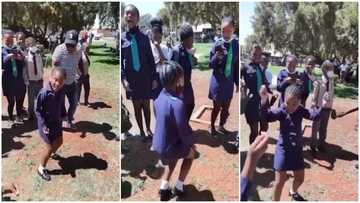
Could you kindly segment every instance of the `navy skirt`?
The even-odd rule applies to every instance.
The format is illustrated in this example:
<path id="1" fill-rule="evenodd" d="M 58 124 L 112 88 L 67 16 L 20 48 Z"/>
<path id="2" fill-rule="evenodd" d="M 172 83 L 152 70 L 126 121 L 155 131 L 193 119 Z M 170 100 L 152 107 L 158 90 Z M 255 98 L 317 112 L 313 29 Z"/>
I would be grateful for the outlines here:
<path id="1" fill-rule="evenodd" d="M 63 136 L 62 127 L 62 122 L 60 121 L 61 122 L 49 123 L 47 127 L 49 128 L 49 133 L 46 133 L 43 131 L 44 125 L 43 125 L 38 122 L 38 128 L 40 136 L 45 143 L 47 144 L 51 144 L 58 139 L 58 138 Z"/>

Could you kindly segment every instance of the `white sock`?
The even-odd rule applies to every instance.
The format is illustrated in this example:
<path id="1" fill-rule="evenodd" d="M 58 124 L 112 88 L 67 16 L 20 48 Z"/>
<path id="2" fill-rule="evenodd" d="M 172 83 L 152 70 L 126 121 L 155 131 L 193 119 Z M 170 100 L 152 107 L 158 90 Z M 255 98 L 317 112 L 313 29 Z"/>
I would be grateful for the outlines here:
<path id="1" fill-rule="evenodd" d="M 40 164 L 38 168 L 38 171 L 42 174 L 45 168 Z"/>
<path id="2" fill-rule="evenodd" d="M 292 195 L 296 193 L 298 192 L 294 192 L 292 188 L 290 188 L 290 194 Z"/>
<path id="3" fill-rule="evenodd" d="M 175 187 L 179 190 L 183 191 L 183 181 L 177 180 L 175 184 Z"/>
<path id="4" fill-rule="evenodd" d="M 165 180 L 163 180 L 161 181 L 160 190 L 165 190 L 169 188 L 169 182 Z"/>

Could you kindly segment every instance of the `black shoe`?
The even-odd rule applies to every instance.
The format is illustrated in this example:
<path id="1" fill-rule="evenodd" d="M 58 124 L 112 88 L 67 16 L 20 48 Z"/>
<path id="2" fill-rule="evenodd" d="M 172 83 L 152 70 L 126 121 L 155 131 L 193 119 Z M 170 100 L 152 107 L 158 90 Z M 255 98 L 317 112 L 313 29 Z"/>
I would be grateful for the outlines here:
<path id="1" fill-rule="evenodd" d="M 226 130 L 223 126 L 219 126 L 221 127 L 218 127 L 217 131 L 221 133 L 222 134 L 227 135 L 225 134 L 230 134 L 230 131 Z"/>
<path id="2" fill-rule="evenodd" d="M 141 141 L 145 143 L 147 140 L 147 138 L 144 132 L 142 132 L 140 133 Z"/>
<path id="3" fill-rule="evenodd" d="M 184 196 L 184 191 L 182 190 L 180 190 L 175 187 L 174 186 L 173 193 L 174 195 L 180 197 Z"/>
<path id="4" fill-rule="evenodd" d="M 315 156 L 317 151 L 316 152 L 316 148 L 314 147 L 310 147 L 310 151 L 313 156 Z"/>
<path id="5" fill-rule="evenodd" d="M 327 152 L 326 148 L 322 145 L 320 145 L 317 147 L 320 152 L 325 153 Z"/>
<path id="6" fill-rule="evenodd" d="M 49 175 L 47 170 L 45 169 L 44 168 L 43 173 L 40 173 L 39 170 L 37 170 L 38 174 L 42 179 L 46 181 L 50 181 L 51 179 L 50 175 Z"/>
<path id="7" fill-rule="evenodd" d="M 294 201 L 307 201 L 298 193 L 290 194 L 289 192 L 289 196 L 291 196 L 293 202 Z"/>
<path id="8" fill-rule="evenodd" d="M 51 155 L 51 158 L 55 160 L 59 160 L 61 157 L 59 154 L 55 153 Z"/>
<path id="9" fill-rule="evenodd" d="M 216 137 L 217 136 L 217 132 L 215 127 L 210 127 L 210 132 L 211 136 Z"/>
<path id="10" fill-rule="evenodd" d="M 34 116 L 33 115 L 29 115 L 27 119 L 29 121 L 33 121 L 34 120 Z"/>
<path id="11" fill-rule="evenodd" d="M 160 197 L 160 201 L 169 201 L 171 199 L 172 195 L 172 193 L 170 189 L 160 189 L 159 192 Z"/>

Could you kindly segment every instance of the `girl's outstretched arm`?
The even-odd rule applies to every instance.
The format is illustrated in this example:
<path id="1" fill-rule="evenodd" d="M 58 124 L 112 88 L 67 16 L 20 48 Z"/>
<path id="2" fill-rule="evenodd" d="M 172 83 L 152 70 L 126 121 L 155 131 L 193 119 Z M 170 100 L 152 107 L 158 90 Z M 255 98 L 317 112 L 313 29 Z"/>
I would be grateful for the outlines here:
<path id="1" fill-rule="evenodd" d="M 258 136 L 257 136 L 255 140 L 251 145 L 247 153 L 247 154 L 243 169 L 241 173 L 241 201 L 247 201 L 251 187 L 254 173 L 258 161 L 265 152 L 267 148 L 268 141 L 268 137 L 266 134 L 262 134 Z"/>
<path id="2" fill-rule="evenodd" d="M 269 108 L 271 107 L 269 102 L 268 99 L 269 94 L 265 85 L 262 85 L 259 92 L 261 99 L 260 117 L 267 121 L 268 122 L 272 122 L 280 120 L 284 117 L 284 113 L 282 112 L 280 108 L 273 109 Z"/>

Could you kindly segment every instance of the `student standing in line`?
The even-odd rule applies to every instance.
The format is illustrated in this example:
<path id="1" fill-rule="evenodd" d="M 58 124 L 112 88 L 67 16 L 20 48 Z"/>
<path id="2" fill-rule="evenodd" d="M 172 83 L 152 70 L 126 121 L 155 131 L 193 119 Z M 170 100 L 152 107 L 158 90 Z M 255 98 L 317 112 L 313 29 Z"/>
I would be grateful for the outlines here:
<path id="1" fill-rule="evenodd" d="M 140 15 L 138 9 L 133 5 L 127 5 L 125 8 L 125 20 L 129 30 L 123 33 L 122 32 L 121 43 L 122 50 L 121 55 L 121 73 L 122 83 L 128 99 L 132 100 L 136 119 L 141 135 L 144 141 L 148 138 L 152 138 L 153 134 L 150 128 L 151 117 L 150 100 L 152 96 L 152 92 L 158 85 L 156 79 L 156 69 L 152 52 L 149 38 L 139 30 L 138 26 Z M 143 125 L 143 119 L 142 115 L 144 112 L 147 138 L 146 137 Z"/>
<path id="2" fill-rule="evenodd" d="M 316 59 L 315 57 L 310 55 L 305 58 L 305 67 L 304 71 L 300 74 L 301 82 L 302 80 L 303 92 L 304 95 L 303 95 L 301 104 L 305 107 L 306 105 L 306 101 L 309 95 L 312 91 L 314 86 L 314 83 L 316 80 L 314 73 L 313 73 L 315 65 Z"/>
<path id="3" fill-rule="evenodd" d="M 284 97 L 285 91 L 288 86 L 292 84 L 299 83 L 301 83 L 300 75 L 296 68 L 298 61 L 295 55 L 290 55 L 286 57 L 286 68 L 282 69 L 278 74 L 277 77 L 277 90 L 280 92 L 281 96 L 280 94 L 279 107 L 284 101 Z"/>
<path id="4" fill-rule="evenodd" d="M 322 79 L 316 83 L 313 93 L 312 102 L 312 107 L 321 107 L 322 109 L 320 113 L 320 119 L 313 122 L 312 128 L 311 145 L 311 150 L 314 154 L 316 152 L 316 148 L 321 152 L 326 152 L 326 144 L 327 130 L 329 118 L 331 113 L 334 99 L 334 74 L 333 70 L 334 68 L 332 63 L 328 60 L 325 60 L 321 66 L 322 74 Z M 319 140 L 317 138 L 319 133 Z"/>
<path id="5" fill-rule="evenodd" d="M 35 116 L 34 107 L 35 109 L 36 103 L 36 99 L 39 92 L 43 86 L 43 72 L 44 74 L 42 59 L 40 49 L 36 47 L 35 41 L 34 38 L 30 37 L 26 39 L 26 43 L 29 47 L 26 54 L 25 59 L 25 66 L 26 68 L 24 76 L 25 84 L 27 85 L 28 89 L 28 118 L 29 120 L 33 120 Z"/>
<path id="6" fill-rule="evenodd" d="M 233 95 L 234 90 L 234 86 L 236 86 L 236 93 L 239 89 L 239 77 L 238 73 L 239 67 L 239 60 L 238 56 L 239 52 L 239 44 L 238 40 L 232 38 L 234 32 L 235 26 L 233 19 L 230 17 L 225 17 L 222 21 L 221 26 L 222 38 L 218 39 L 214 44 L 212 49 L 210 53 L 210 58 L 209 67 L 213 70 L 212 75 L 210 80 L 209 91 L 209 97 L 213 102 L 213 109 L 211 115 L 211 134 L 214 135 L 216 134 L 215 123 L 217 117 L 220 111 L 220 123 L 218 130 L 220 133 L 227 134 L 228 132 L 224 127 L 224 126 L 229 115 L 229 109 L 230 105 Z"/>
<path id="7" fill-rule="evenodd" d="M 154 58 L 154 62 L 156 66 L 156 70 L 158 83 L 158 87 L 157 88 L 153 90 L 153 97 L 154 101 L 157 98 L 161 91 L 163 87 L 159 79 L 159 75 L 161 71 L 162 65 L 165 61 L 167 61 L 171 60 L 172 56 L 172 49 L 169 47 L 162 44 L 161 45 L 163 34 L 163 28 L 162 30 L 163 23 L 162 19 L 158 17 L 154 17 L 150 22 L 151 26 L 152 26 L 151 31 L 151 43 L 152 53 Z"/>
<path id="8" fill-rule="evenodd" d="M 260 131 L 264 131 L 261 128 L 259 132 L 260 114 L 260 98 L 259 91 L 261 86 L 264 85 L 268 86 L 269 83 L 267 81 L 265 75 L 260 66 L 261 59 L 262 53 L 262 49 L 260 45 L 254 44 L 252 47 L 250 56 L 252 61 L 243 65 L 241 69 L 241 77 L 243 81 L 243 84 L 247 90 L 250 90 L 248 95 L 249 99 L 246 105 L 245 110 L 245 117 L 248 124 L 250 128 L 249 143 L 253 143 Z"/>
<path id="9" fill-rule="evenodd" d="M 179 29 L 180 40 L 180 44 L 174 47 L 173 52 L 172 60 L 173 60 L 180 64 L 184 71 L 184 86 L 182 98 L 185 104 L 186 108 L 186 117 L 189 121 L 195 106 L 194 95 L 191 79 L 192 70 L 195 63 L 194 59 L 195 59 L 193 51 L 194 51 L 193 46 L 193 39 L 194 35 L 192 27 L 190 24 L 184 23 L 186 24 L 181 25 Z"/>
<path id="10" fill-rule="evenodd" d="M 2 77 L 2 86 L 4 95 L 7 99 L 8 103 L 8 107 L 7 107 L 9 119 L 13 123 L 15 119 L 13 113 L 14 107 L 16 104 L 16 111 L 17 115 L 16 120 L 19 124 L 23 122 L 23 104 L 26 88 L 23 76 L 25 67 L 24 58 L 21 52 L 14 44 L 14 35 L 12 31 L 7 31 L 9 32 L 4 33 L 3 38 L 4 43 L 2 49 L 2 70 L 3 68 Z"/>

